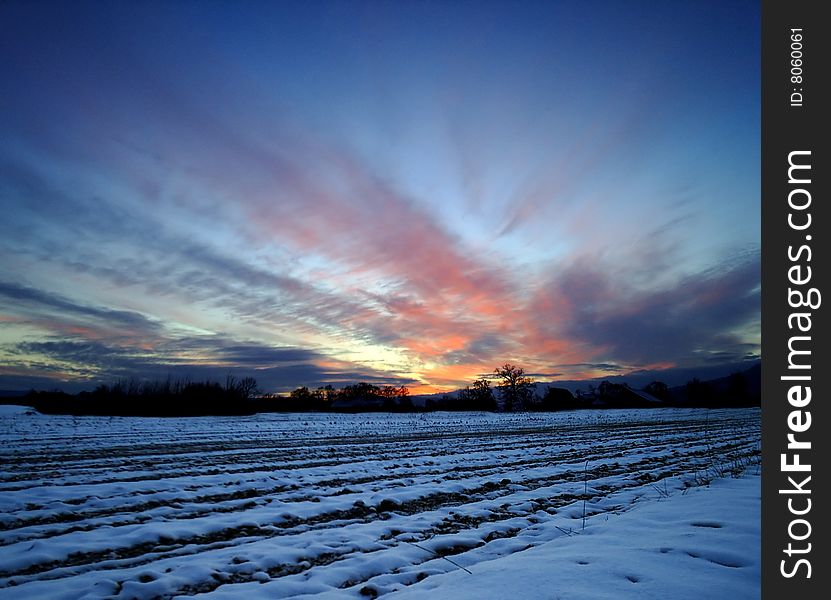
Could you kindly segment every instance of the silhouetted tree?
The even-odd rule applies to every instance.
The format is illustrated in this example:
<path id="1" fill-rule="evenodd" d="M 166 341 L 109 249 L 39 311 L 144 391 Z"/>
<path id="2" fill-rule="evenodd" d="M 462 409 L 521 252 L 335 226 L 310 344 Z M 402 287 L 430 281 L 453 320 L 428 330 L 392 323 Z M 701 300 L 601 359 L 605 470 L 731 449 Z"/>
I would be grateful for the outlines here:
<path id="1" fill-rule="evenodd" d="M 237 389 L 241 398 L 242 399 L 247 400 L 260 393 L 256 379 L 252 377 L 244 377 L 238 382 Z"/>
<path id="2" fill-rule="evenodd" d="M 323 393 L 325 401 L 329 403 L 335 398 L 336 391 L 330 383 L 325 386 L 317 388 Z"/>
<path id="3" fill-rule="evenodd" d="M 714 393 L 712 387 L 709 383 L 700 381 L 698 378 L 692 378 L 685 386 L 686 397 L 689 404 L 693 406 L 710 406 L 715 402 L 713 397 Z"/>
<path id="4" fill-rule="evenodd" d="M 507 412 L 522 410 L 530 400 L 532 395 L 532 388 L 533 380 L 525 376 L 523 368 L 507 363 L 504 366 L 494 369 L 494 375 L 499 378 L 502 382 L 498 385 L 503 403 L 503 410 Z"/>
<path id="5" fill-rule="evenodd" d="M 289 397 L 289 410 L 303 412 L 311 410 L 312 408 L 313 399 L 311 391 L 305 385 L 290 392 Z"/>
<path id="6" fill-rule="evenodd" d="M 659 381 L 653 381 L 644 388 L 644 391 L 658 399 L 659 399 L 665 402 L 669 401 L 670 397 L 669 389 L 666 383 Z"/>
<path id="7" fill-rule="evenodd" d="M 737 372 L 731 374 L 728 378 L 726 394 L 726 404 L 736 406 L 746 406 L 751 404 L 750 400 L 749 383 L 746 376 L 742 372 Z"/>
<path id="8" fill-rule="evenodd" d="M 495 411 L 497 408 L 495 396 L 488 380 L 484 378 L 481 378 L 474 381 L 473 388 L 473 399 L 477 410 Z"/>
<path id="9" fill-rule="evenodd" d="M 495 411 L 497 408 L 495 396 L 488 380 L 481 378 L 473 382 L 473 387 L 469 386 L 459 391 L 457 398 L 446 402 L 448 410 Z"/>
<path id="10" fill-rule="evenodd" d="M 288 398 L 272 397 L 271 400 L 276 400 L 280 410 L 295 412 L 324 411 L 328 409 L 325 391 L 322 387 L 310 391 L 308 387 L 303 386 L 294 390 L 290 393 Z"/>
<path id="11" fill-rule="evenodd" d="M 240 400 L 248 400 L 259 393 L 256 380 L 252 377 L 246 377 L 239 379 L 234 376 L 229 374 L 226 377 L 225 389 L 228 394 L 237 396 Z"/>
<path id="12" fill-rule="evenodd" d="M 583 407 L 584 403 L 580 398 L 576 398 L 568 389 L 555 387 L 548 387 L 540 400 L 531 404 L 531 410 L 546 411 L 569 410 Z"/>
<path id="13" fill-rule="evenodd" d="M 339 391 L 338 395 L 339 399 L 350 400 L 367 400 L 380 397 L 380 390 L 377 386 L 364 382 L 360 382 L 356 384 L 346 386 Z"/>

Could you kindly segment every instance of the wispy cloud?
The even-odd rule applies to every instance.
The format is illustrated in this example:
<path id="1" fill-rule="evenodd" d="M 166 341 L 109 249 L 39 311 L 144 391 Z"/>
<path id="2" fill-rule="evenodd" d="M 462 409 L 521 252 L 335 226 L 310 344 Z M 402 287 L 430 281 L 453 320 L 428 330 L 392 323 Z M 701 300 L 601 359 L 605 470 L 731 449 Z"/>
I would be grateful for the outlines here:
<path id="1" fill-rule="evenodd" d="M 34 315 L 48 315 L 56 313 L 69 317 L 74 317 L 83 322 L 90 321 L 95 324 L 109 327 L 118 332 L 143 335 L 158 333 L 161 328 L 160 324 L 137 312 L 94 306 L 75 302 L 59 294 L 52 294 L 30 287 L 18 285 L 13 283 L 0 281 L 0 294 L 7 303 L 13 303 L 14 311 L 29 312 Z"/>
<path id="2" fill-rule="evenodd" d="M 2 5 L 0 53 L 7 58 L 0 86 L 0 341 L 8 373 L 85 378 L 113 372 L 158 373 L 168 369 L 254 369 L 275 385 L 361 377 L 452 387 L 507 360 L 524 364 L 532 372 L 579 376 L 758 354 L 758 65 L 756 8 L 734 9 L 669 5 L 656 12 L 612 7 L 590 17 L 577 7 L 537 7 L 519 13 L 497 4 L 482 10 L 416 4 L 395 11 L 373 4 L 371 33 L 352 35 L 366 24 L 349 10 L 328 21 L 301 6 L 270 5 L 268 19 L 222 4 L 196 9 L 185 4 L 166 7 L 164 20 L 145 5 L 47 10 L 35 4 Z M 576 43 L 587 49 L 578 64 L 566 59 Z M 469 37 L 472 27 L 487 37 Z"/>
<path id="3" fill-rule="evenodd" d="M 682 277 L 670 285 L 655 289 L 633 288 L 626 272 L 602 270 L 597 263 L 587 264 L 579 262 L 560 273 L 541 293 L 536 305 L 544 311 L 533 316 L 540 323 L 551 322 L 551 318 L 546 319 L 545 306 L 558 306 L 569 316 L 559 321 L 558 334 L 593 348 L 589 353 L 596 358 L 612 359 L 625 365 L 645 365 L 663 362 L 688 364 L 705 351 L 725 351 L 725 358 L 739 359 L 750 344 L 742 344 L 742 329 L 757 323 L 760 309 L 760 266 L 758 252 L 748 256 L 736 258 L 717 267 Z M 544 338 L 548 332 L 543 329 L 539 334 Z"/>

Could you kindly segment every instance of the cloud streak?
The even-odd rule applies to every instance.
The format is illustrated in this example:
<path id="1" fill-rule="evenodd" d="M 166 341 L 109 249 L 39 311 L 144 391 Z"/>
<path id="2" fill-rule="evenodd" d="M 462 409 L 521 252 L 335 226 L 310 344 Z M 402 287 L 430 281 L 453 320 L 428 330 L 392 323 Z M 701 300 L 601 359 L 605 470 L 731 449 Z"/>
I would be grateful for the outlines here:
<path id="1" fill-rule="evenodd" d="M 753 21 L 713 3 L 706 19 L 700 9 L 677 5 L 654 12 L 613 8 L 591 19 L 577 7 L 533 7 L 521 15 L 497 4 L 476 15 L 462 5 L 440 9 L 414 4 L 394 13 L 376 4 L 365 10 L 379 24 L 368 37 L 353 34 L 366 25 L 349 13 L 326 23 L 299 6 L 268 6 L 272 31 L 249 8 L 168 6 L 164 19 L 144 5 L 61 11 L 17 4 L 0 7 L 0 51 L 9 58 L 0 87 L 0 327 L 0 356 L 9 376 L 91 379 L 110 371 L 118 374 L 230 368 L 259 373 L 274 386 L 365 378 L 411 381 L 426 390 L 454 387 L 504 361 L 520 362 L 534 372 L 576 377 L 672 365 L 702 364 L 758 354 L 758 70 Z M 699 53 L 730 55 L 706 81 L 695 74 L 714 69 Z M 587 49 L 579 66 L 563 59 L 577 42 Z M 486 43 L 466 37 L 473 24 L 489 33 Z M 730 169 L 715 150 L 736 157 Z M 671 55 L 673 68 L 655 59 Z"/>

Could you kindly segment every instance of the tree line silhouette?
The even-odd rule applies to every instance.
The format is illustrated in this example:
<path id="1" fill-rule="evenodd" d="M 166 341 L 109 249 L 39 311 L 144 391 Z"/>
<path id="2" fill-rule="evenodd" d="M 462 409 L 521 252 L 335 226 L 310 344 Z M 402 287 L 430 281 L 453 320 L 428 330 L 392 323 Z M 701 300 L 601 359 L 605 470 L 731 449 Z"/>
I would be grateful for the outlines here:
<path id="1" fill-rule="evenodd" d="M 415 409 L 406 386 L 378 386 L 363 382 L 352 385 L 348 385 L 340 389 L 336 389 L 328 385 L 311 390 L 306 387 L 300 387 L 291 392 L 287 398 L 277 395 L 267 395 L 261 399 L 273 409 L 288 412 L 364 412 L 371 411 L 394 412 L 411 412 Z"/>
<path id="2" fill-rule="evenodd" d="M 694 377 L 685 385 L 672 388 L 657 380 L 640 390 L 631 388 L 628 384 L 604 381 L 573 393 L 567 389 L 549 385 L 543 390 L 518 366 L 507 363 L 453 394 L 429 397 L 421 404 L 414 404 L 406 386 L 379 386 L 363 382 L 337 389 L 329 385 L 316 388 L 299 387 L 287 395 L 261 393 L 254 378 L 227 376 L 224 384 L 215 381 L 165 380 L 158 381 L 122 380 L 110 385 L 100 385 L 92 391 L 71 395 L 61 392 L 29 392 L 24 401 L 43 414 L 118 416 L 194 416 L 211 415 L 238 416 L 272 412 L 417 412 L 438 411 L 543 412 L 584 409 L 675 407 L 728 407 L 758 406 L 760 402 L 760 366 L 719 379 L 704 382 Z"/>
<path id="3" fill-rule="evenodd" d="M 91 392 L 81 392 L 75 395 L 70 395 L 63 392 L 40 392 L 32 391 L 25 397 L 30 405 L 40 412 L 46 414 L 66 414 L 80 416 L 238 416 L 256 414 L 254 399 L 259 392 L 256 380 L 250 377 L 239 378 L 229 375 L 224 384 L 209 380 L 196 382 L 185 379 L 168 379 L 157 381 L 142 381 L 134 378 L 121 380 L 111 385 L 101 384 Z"/>

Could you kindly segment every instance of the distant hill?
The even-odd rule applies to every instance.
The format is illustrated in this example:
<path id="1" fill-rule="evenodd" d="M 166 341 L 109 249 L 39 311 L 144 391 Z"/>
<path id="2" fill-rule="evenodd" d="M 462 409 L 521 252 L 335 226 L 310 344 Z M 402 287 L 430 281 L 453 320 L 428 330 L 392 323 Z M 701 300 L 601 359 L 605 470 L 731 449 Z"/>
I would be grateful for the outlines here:
<path id="1" fill-rule="evenodd" d="M 761 406 L 761 364 L 756 364 L 748 369 L 733 373 L 727 376 L 705 381 L 692 380 L 684 385 L 670 388 L 669 393 L 673 404 L 681 406 L 698 406 L 711 407 L 734 406 Z"/>
<path id="2" fill-rule="evenodd" d="M 579 389 L 585 390 L 589 385 L 597 386 L 603 381 L 625 384 L 635 389 L 641 389 L 654 381 L 661 381 L 665 383 L 671 388 L 684 386 L 687 382 L 695 378 L 705 381 L 709 381 L 728 377 L 733 373 L 746 371 L 754 367 L 760 367 L 761 360 L 752 360 L 695 368 L 675 368 L 663 370 L 646 370 L 633 372 L 626 375 L 612 376 L 583 380 L 559 380 L 550 384 L 565 388 L 575 392 Z"/>

